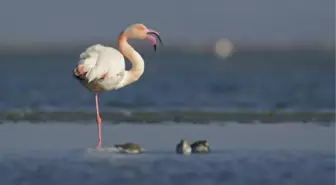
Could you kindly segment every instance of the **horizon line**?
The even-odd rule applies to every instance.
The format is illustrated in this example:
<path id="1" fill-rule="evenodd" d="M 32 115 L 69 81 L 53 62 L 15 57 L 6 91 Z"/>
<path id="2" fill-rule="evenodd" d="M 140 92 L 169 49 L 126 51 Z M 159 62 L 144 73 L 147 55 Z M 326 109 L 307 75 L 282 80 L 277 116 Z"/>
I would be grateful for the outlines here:
<path id="1" fill-rule="evenodd" d="M 84 49 L 91 45 L 97 44 L 108 45 L 112 47 L 117 48 L 116 41 L 112 42 L 104 40 L 98 40 L 94 41 L 86 40 L 82 40 L 80 41 L 63 41 L 59 42 L 55 41 L 51 41 L 25 42 L 16 43 L 10 42 L 0 42 L 0 54 L 23 53 L 37 53 L 35 52 L 44 53 L 55 53 L 64 52 L 79 51 Z M 234 50 L 245 51 L 281 51 L 312 50 L 318 50 L 324 51 L 335 50 L 335 42 L 327 41 L 322 41 L 280 42 L 255 42 L 229 41 L 234 45 Z M 174 41 L 176 42 L 164 43 L 164 47 L 166 51 L 192 52 L 214 52 L 216 41 Z M 131 44 L 140 51 L 145 52 L 150 49 L 144 49 L 147 47 L 141 47 L 147 45 L 147 43 L 139 43 L 136 42 Z"/>

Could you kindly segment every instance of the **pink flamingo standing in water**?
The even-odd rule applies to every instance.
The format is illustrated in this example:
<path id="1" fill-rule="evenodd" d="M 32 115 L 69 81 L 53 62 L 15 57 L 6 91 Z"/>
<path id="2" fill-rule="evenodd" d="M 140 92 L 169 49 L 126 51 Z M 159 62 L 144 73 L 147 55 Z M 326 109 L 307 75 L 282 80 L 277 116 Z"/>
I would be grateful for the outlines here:
<path id="1" fill-rule="evenodd" d="M 98 44 L 92 46 L 86 49 L 80 56 L 80 60 L 74 69 L 73 72 L 74 77 L 79 80 L 82 85 L 95 94 L 96 114 L 96 118 L 98 134 L 98 143 L 96 147 L 97 149 L 101 148 L 102 139 L 101 132 L 101 126 L 102 120 L 99 113 L 98 93 L 101 92 L 119 89 L 123 87 L 131 84 L 138 80 L 142 75 L 144 71 L 144 61 L 140 54 L 128 43 L 128 39 L 146 39 L 151 41 L 155 51 L 156 51 L 156 40 L 153 35 L 157 37 L 162 45 L 162 42 L 158 32 L 148 28 L 143 24 L 133 24 L 126 28 L 120 35 L 118 39 L 118 45 L 120 52 L 116 49 Z M 132 67 L 128 72 L 125 68 L 125 64 L 124 55 L 132 63 Z"/>

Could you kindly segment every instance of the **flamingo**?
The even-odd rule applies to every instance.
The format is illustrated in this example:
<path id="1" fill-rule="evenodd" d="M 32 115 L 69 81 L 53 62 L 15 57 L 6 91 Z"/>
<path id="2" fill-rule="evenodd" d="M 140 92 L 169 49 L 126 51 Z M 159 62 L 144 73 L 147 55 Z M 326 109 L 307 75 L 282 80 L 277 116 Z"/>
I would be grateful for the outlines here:
<path id="1" fill-rule="evenodd" d="M 118 38 L 118 47 L 120 51 L 114 48 L 98 44 L 88 47 L 84 52 L 80 54 L 80 59 L 73 71 L 73 76 L 87 89 L 95 94 L 96 116 L 98 138 L 98 142 L 95 148 L 100 149 L 102 143 L 101 128 L 102 120 L 99 112 L 98 93 L 106 91 L 117 90 L 138 81 L 144 72 L 144 61 L 140 54 L 128 43 L 128 39 L 145 39 L 151 41 L 155 51 L 157 48 L 155 35 L 162 45 L 162 41 L 157 31 L 148 28 L 143 24 L 137 23 L 129 26 L 124 30 L 121 33 Z M 130 70 L 125 70 L 125 61 L 124 56 L 131 62 L 132 66 Z"/>

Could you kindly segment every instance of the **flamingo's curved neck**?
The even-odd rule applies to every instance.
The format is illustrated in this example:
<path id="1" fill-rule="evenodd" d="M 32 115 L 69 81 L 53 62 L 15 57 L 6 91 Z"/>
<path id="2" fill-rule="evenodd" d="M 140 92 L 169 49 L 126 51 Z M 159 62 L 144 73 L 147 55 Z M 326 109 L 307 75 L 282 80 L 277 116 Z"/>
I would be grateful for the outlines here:
<path id="1" fill-rule="evenodd" d="M 132 63 L 132 67 L 129 71 L 125 71 L 125 75 L 123 80 L 122 81 L 118 86 L 118 88 L 128 85 L 136 81 L 140 78 L 144 71 L 144 61 L 140 54 L 127 42 L 128 38 L 126 34 L 125 33 L 121 33 L 119 37 L 118 44 L 119 49 L 122 54 Z"/>

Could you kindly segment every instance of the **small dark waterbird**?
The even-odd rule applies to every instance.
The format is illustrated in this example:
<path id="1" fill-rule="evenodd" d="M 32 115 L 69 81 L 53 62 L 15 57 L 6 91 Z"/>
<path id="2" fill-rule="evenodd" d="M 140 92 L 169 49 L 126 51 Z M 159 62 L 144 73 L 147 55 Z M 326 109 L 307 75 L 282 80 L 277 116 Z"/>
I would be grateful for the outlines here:
<path id="1" fill-rule="evenodd" d="M 182 139 L 176 146 L 176 153 L 181 154 L 189 154 L 191 153 L 191 149 L 190 145 L 189 145 L 187 140 Z"/>
<path id="2" fill-rule="evenodd" d="M 191 144 L 192 153 L 209 153 L 210 151 L 209 142 L 206 140 L 201 140 L 197 141 Z"/>
<path id="3" fill-rule="evenodd" d="M 136 154 L 143 153 L 143 148 L 141 148 L 138 144 L 132 143 L 128 142 L 130 143 L 120 144 L 118 144 L 114 145 L 117 150 L 121 153 Z"/>

